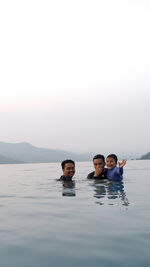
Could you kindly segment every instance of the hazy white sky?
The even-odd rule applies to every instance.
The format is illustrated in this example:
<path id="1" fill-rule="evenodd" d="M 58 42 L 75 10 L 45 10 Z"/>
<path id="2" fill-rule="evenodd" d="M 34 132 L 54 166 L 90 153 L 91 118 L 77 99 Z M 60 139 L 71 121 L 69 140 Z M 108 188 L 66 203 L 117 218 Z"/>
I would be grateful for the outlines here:
<path id="1" fill-rule="evenodd" d="M 27 141 L 37 146 L 70 150 L 80 152 L 105 153 L 110 152 L 132 153 L 138 151 L 142 153 L 150 151 L 150 125 L 149 121 L 150 105 L 150 0 L 75 0 L 52 1 L 40 0 L 20 0 L 16 1 L 0 0 L 0 7 L 0 105 L 0 141 L 11 142 Z"/>

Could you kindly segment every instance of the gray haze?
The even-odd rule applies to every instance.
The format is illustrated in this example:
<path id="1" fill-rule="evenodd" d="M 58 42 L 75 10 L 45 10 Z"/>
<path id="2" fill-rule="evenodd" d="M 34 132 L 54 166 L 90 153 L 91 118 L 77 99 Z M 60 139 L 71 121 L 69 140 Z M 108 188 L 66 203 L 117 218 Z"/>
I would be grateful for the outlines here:
<path id="1" fill-rule="evenodd" d="M 150 144 L 149 140 L 150 132 L 149 116 L 150 112 L 150 9 L 150 2 L 146 0 L 126 1 L 121 0 L 91 1 L 80 0 L 74 1 L 31 1 L 0 1 L 0 32 L 1 36 L 0 49 L 0 70 L 1 74 L 0 85 L 0 120 L 1 126 L 0 141 L 7 142 L 27 142 L 39 147 L 67 150 L 76 152 L 103 153 L 115 152 L 121 155 L 139 155 L 150 151 Z"/>

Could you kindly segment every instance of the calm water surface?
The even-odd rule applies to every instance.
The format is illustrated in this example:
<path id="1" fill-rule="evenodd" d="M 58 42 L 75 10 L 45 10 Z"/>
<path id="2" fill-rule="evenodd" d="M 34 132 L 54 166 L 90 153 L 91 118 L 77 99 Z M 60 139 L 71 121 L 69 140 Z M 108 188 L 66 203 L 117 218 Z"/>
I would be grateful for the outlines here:
<path id="1" fill-rule="evenodd" d="M 86 179 L 87 174 L 93 170 L 92 163 L 86 162 L 76 164 L 76 170 L 75 183 L 63 184 L 55 180 L 61 175 L 60 164 L 35 164 L 13 165 L 0 165 L 0 266 L 5 267 L 53 267 L 100 266 L 104 267 L 131 266 L 136 266 L 149 267 L 150 265 L 150 196 L 149 190 L 150 186 L 150 160 L 145 161 L 128 161 L 124 169 L 124 179 L 123 183 L 106 183 L 90 181 Z"/>

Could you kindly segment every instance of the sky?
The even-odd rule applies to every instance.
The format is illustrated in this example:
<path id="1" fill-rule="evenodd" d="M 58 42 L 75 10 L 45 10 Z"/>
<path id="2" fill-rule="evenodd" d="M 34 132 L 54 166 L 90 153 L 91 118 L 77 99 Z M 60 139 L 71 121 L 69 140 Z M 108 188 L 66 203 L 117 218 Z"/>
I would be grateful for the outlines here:
<path id="1" fill-rule="evenodd" d="M 52 148 L 87 153 L 118 153 L 126 155 L 142 154 L 150 151 L 150 121 L 149 117 L 150 111 L 150 0 L 144 0 L 60 0 L 35 0 L 18 1 L 0 0 L 0 123 L 1 127 L 0 134 L 0 141 L 7 142 L 27 142 L 39 147 Z"/>

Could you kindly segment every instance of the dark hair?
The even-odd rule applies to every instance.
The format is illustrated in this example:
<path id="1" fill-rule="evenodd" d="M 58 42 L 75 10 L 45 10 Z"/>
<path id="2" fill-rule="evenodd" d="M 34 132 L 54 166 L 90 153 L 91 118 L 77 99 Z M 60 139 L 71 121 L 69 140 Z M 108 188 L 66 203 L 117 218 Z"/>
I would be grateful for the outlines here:
<path id="1" fill-rule="evenodd" d="M 118 159 L 116 155 L 114 154 L 110 154 L 106 157 L 109 158 L 113 158 L 117 164 Z"/>
<path id="2" fill-rule="evenodd" d="M 93 158 L 93 163 L 95 159 L 102 159 L 105 163 L 105 157 L 103 155 L 99 154 L 95 155 Z"/>
<path id="3" fill-rule="evenodd" d="M 62 169 L 63 169 L 65 168 L 65 164 L 70 163 L 72 163 L 75 167 L 75 162 L 74 161 L 70 159 L 67 159 L 61 162 Z"/>

